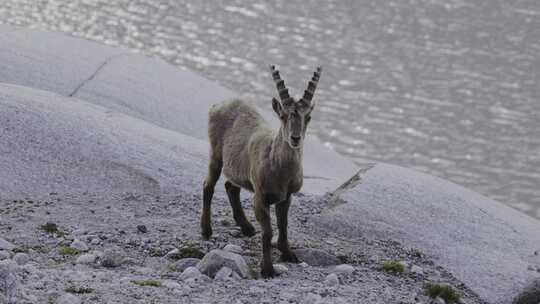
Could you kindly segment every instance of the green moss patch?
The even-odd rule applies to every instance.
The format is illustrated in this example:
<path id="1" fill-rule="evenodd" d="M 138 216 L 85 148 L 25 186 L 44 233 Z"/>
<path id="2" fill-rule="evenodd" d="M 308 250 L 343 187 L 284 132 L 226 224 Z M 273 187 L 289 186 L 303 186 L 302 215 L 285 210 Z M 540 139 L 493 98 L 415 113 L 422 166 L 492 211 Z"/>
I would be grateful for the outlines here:
<path id="1" fill-rule="evenodd" d="M 174 254 L 168 255 L 169 259 L 177 260 L 185 258 L 194 258 L 201 259 L 206 255 L 200 249 L 194 246 L 188 245 L 178 248 L 178 252 Z"/>
<path id="2" fill-rule="evenodd" d="M 59 253 L 63 255 L 77 255 L 81 252 L 79 250 L 71 247 L 65 246 L 61 246 L 59 250 Z"/>
<path id="3" fill-rule="evenodd" d="M 21 245 L 13 249 L 13 252 L 16 253 L 29 253 L 31 249 L 32 250 L 35 251 L 39 253 L 49 253 L 51 249 L 48 246 L 44 245 Z"/>
<path id="4" fill-rule="evenodd" d="M 382 269 L 387 272 L 397 273 L 401 273 L 400 274 L 405 272 L 405 267 L 402 262 L 396 261 L 387 261 L 383 263 Z"/>
<path id="5" fill-rule="evenodd" d="M 79 294 L 83 294 L 92 293 L 94 290 L 92 288 L 82 287 L 70 286 L 66 288 L 65 287 L 64 291 L 70 293 Z"/>
<path id="6" fill-rule="evenodd" d="M 461 296 L 458 292 L 454 290 L 451 286 L 444 284 L 439 284 L 429 283 L 424 286 L 425 293 L 431 298 L 441 297 L 447 303 L 454 303 L 458 302 Z"/>
<path id="7" fill-rule="evenodd" d="M 130 282 L 140 286 L 147 286 L 158 287 L 162 286 L 162 285 L 161 281 L 157 280 L 134 280 Z"/>

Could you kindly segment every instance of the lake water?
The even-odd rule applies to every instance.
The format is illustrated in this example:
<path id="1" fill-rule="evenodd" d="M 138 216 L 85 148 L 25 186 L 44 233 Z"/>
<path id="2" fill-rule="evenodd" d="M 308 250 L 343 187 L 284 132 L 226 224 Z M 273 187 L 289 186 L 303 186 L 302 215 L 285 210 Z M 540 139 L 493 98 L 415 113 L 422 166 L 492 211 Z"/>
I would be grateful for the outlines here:
<path id="1" fill-rule="evenodd" d="M 88 0 L 1 0 L 0 5 L 0 23 L 60 31 L 113 45 L 120 45 L 160 57 L 174 64 L 190 68 L 267 107 L 276 91 L 267 68 L 269 63 L 277 64 L 293 95 L 300 95 L 315 66 L 320 64 L 325 67 L 317 93 L 318 106 L 311 128 L 329 147 L 358 161 L 381 161 L 413 168 L 448 179 L 540 218 L 540 2 L 536 0 L 422 0 L 387 0 L 268 1 Z"/>

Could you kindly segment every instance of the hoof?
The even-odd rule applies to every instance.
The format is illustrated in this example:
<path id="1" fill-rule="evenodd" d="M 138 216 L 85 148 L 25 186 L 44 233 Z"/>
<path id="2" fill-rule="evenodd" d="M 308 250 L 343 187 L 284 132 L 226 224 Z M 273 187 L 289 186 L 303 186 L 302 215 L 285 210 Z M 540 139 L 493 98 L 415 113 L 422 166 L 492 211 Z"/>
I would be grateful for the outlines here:
<path id="1" fill-rule="evenodd" d="M 273 268 L 274 267 L 271 267 L 267 269 L 263 268 L 261 271 L 261 276 L 264 278 L 272 278 L 278 275 L 276 273 Z"/>
<path id="2" fill-rule="evenodd" d="M 250 224 L 249 224 L 241 227 L 242 234 L 245 236 L 250 237 L 254 236 L 256 233 L 256 231 L 254 227 Z"/>
<path id="3" fill-rule="evenodd" d="M 208 240 L 211 238 L 212 234 L 212 228 L 210 227 L 206 227 L 208 228 L 202 228 L 202 234 L 201 232 L 203 239 Z"/>
<path id="4" fill-rule="evenodd" d="M 289 251 L 289 252 L 281 254 L 281 261 L 285 262 L 294 263 L 298 263 L 300 262 L 296 255 L 296 254 L 291 251 Z"/>

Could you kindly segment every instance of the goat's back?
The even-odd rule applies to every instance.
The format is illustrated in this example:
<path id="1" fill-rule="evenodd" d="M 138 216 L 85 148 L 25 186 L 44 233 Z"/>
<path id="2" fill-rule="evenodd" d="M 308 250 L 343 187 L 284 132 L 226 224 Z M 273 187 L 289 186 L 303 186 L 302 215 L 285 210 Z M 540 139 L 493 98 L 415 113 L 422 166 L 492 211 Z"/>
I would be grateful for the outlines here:
<path id="1" fill-rule="evenodd" d="M 271 131 L 262 117 L 251 105 L 243 101 L 235 99 L 218 104 L 212 106 L 209 112 L 209 117 L 208 130 L 210 143 L 212 148 L 211 157 L 223 161 L 225 167 L 235 159 L 243 159 L 247 161 L 247 151 L 250 140 L 255 133 L 271 133 Z"/>

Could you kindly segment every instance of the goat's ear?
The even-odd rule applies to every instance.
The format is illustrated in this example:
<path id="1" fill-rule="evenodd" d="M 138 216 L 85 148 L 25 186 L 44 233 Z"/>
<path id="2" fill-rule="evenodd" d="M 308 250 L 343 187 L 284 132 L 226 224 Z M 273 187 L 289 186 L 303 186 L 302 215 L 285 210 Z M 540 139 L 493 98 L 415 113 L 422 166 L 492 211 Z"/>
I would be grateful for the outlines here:
<path id="1" fill-rule="evenodd" d="M 283 108 L 281 103 L 275 98 L 273 98 L 272 101 L 272 107 L 276 114 L 280 117 L 282 116 Z"/>

